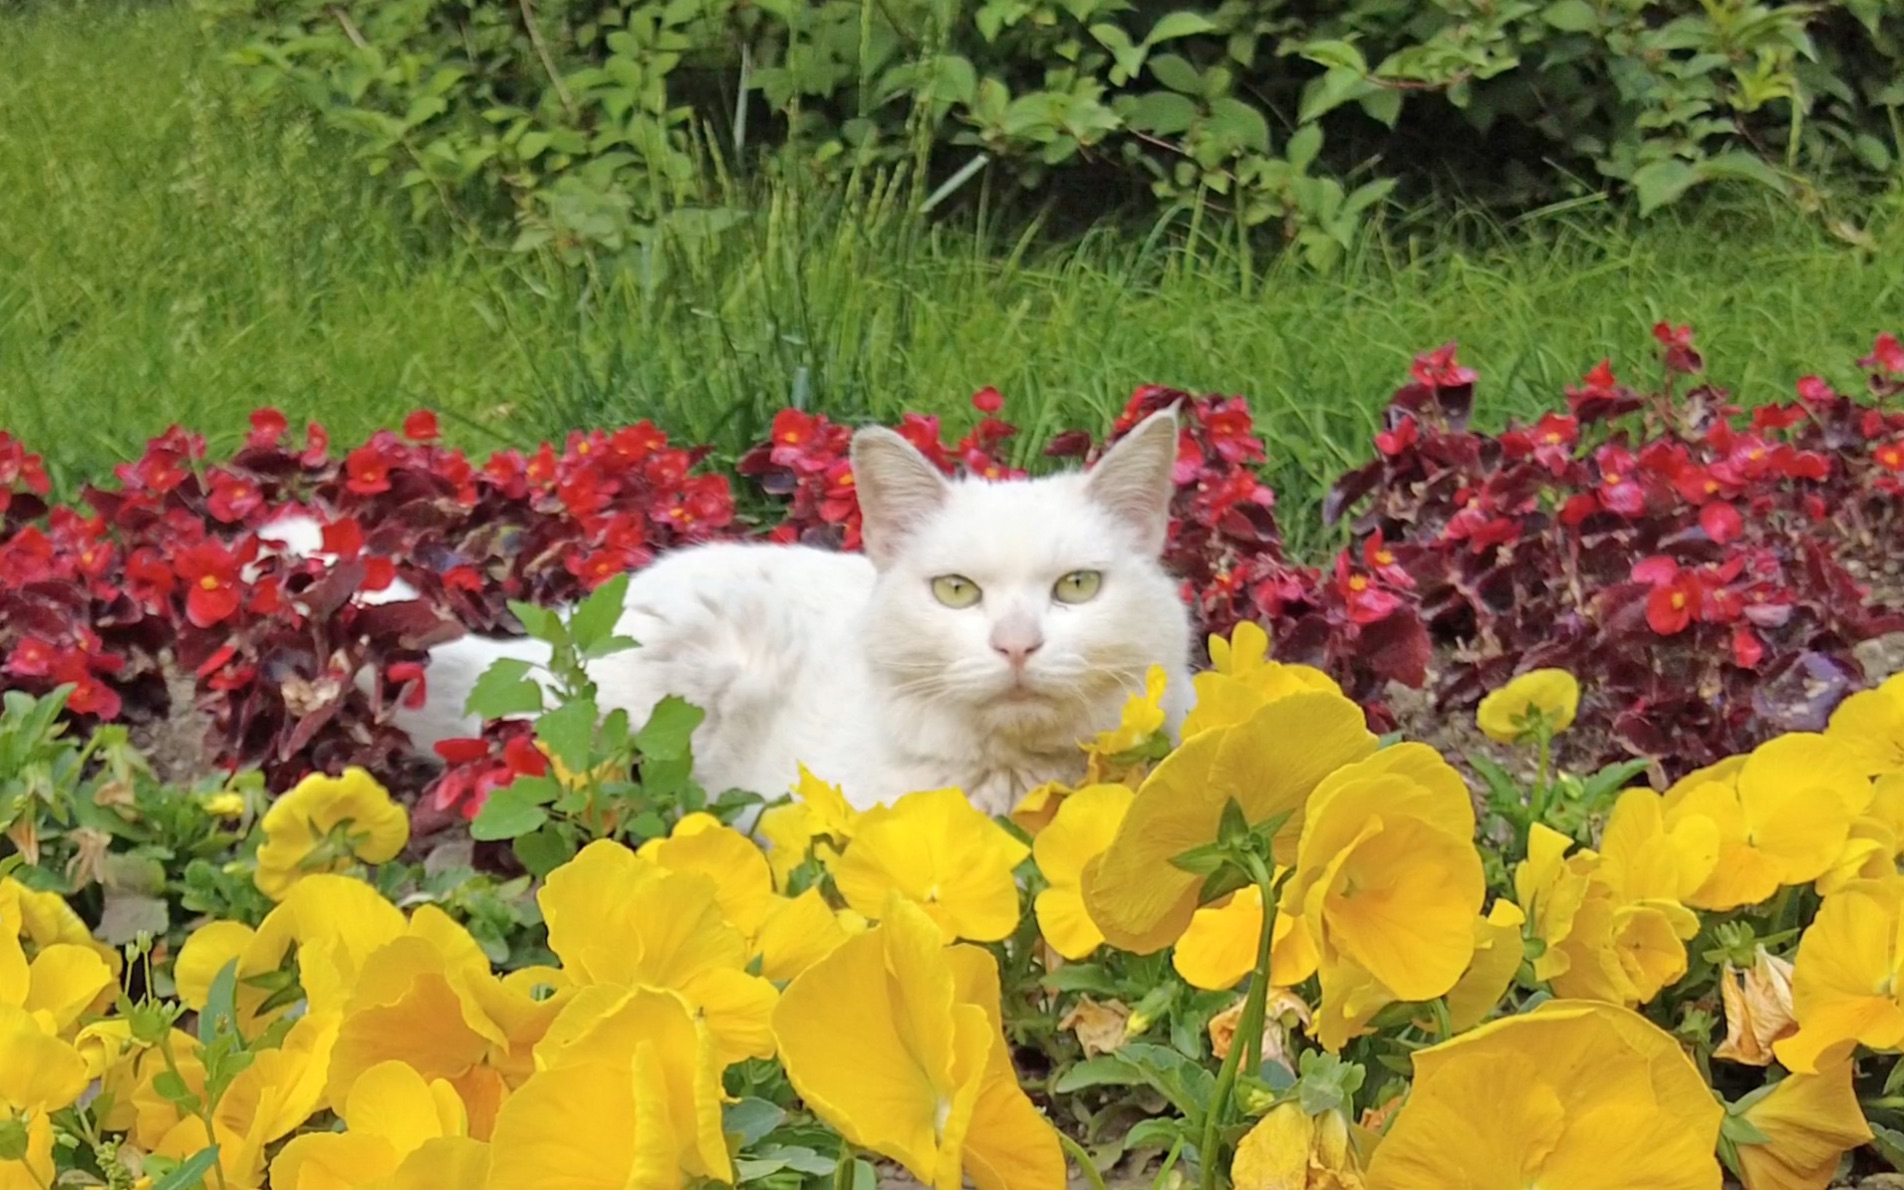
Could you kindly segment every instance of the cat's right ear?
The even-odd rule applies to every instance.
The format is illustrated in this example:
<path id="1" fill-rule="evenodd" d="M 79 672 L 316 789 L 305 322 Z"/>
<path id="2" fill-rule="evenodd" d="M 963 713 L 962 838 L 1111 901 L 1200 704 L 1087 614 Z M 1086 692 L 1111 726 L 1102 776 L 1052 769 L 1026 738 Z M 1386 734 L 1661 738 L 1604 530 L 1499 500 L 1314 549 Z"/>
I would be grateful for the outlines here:
<path id="1" fill-rule="evenodd" d="M 866 554 L 877 568 L 886 569 L 903 551 L 905 540 L 943 507 L 951 486 L 939 469 L 899 434 L 887 428 L 874 426 L 860 429 L 853 438 L 851 452 L 853 479 L 862 517 L 861 533 Z"/>

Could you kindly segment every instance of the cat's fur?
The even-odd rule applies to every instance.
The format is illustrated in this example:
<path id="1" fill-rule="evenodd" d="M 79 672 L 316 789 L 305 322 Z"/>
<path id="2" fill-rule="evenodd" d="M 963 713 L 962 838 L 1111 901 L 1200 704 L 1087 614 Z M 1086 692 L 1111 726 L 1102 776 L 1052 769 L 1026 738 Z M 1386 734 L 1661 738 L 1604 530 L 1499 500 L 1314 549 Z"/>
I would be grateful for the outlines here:
<path id="1" fill-rule="evenodd" d="M 708 712 L 694 739 L 696 779 L 712 792 L 738 787 L 774 799 L 791 789 L 801 763 L 863 808 L 917 790 L 958 786 L 985 812 L 1000 813 L 1036 784 L 1082 776 L 1081 740 L 1118 724 L 1123 703 L 1156 664 L 1168 672 L 1167 719 L 1173 733 L 1189 703 L 1190 622 L 1175 583 L 1161 566 L 1178 438 L 1173 411 L 1147 418 L 1087 472 L 1020 481 L 948 480 L 899 435 L 876 427 L 858 432 L 851 451 L 863 521 L 864 555 L 768 544 L 711 544 L 673 552 L 631 577 L 619 631 L 641 645 L 591 663 L 604 709 L 624 708 L 638 725 L 663 695 L 677 694 Z M 478 732 L 460 710 L 477 677 L 498 657 L 547 660 L 538 642 L 468 636 L 437 647 L 429 658 L 427 703 L 396 718 L 421 750 L 439 740 Z M 1077 605 L 1056 601 L 1053 584 L 1079 569 L 1103 573 L 1097 595 Z M 961 575 L 982 591 L 976 605 L 954 610 L 934 597 L 933 579 Z M 314 530 L 292 526 L 290 548 L 297 551 Z"/>

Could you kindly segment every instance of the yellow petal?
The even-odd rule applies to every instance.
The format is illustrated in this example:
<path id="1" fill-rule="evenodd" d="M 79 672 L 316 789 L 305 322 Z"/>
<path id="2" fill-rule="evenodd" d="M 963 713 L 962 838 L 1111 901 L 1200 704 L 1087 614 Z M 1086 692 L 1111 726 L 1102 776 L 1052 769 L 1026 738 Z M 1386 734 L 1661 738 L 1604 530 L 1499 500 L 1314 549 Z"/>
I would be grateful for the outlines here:
<path id="1" fill-rule="evenodd" d="M 351 1134 L 381 1137 L 401 1159 L 418 1150 L 425 1142 L 448 1135 L 437 1095 L 430 1084 L 414 1068 L 401 1061 L 385 1061 L 368 1068 L 353 1081 L 341 1112 Z"/>
<path id="2" fill-rule="evenodd" d="M 950 1115 L 958 1086 L 955 1080 L 955 987 L 938 926 L 912 903 L 896 896 L 878 927 L 847 941 L 788 985 L 774 1014 L 773 1027 L 783 1065 L 802 1101 L 854 1144 L 893 1158 L 922 1178 L 930 1178 L 938 1163 L 938 1125 Z"/>
<path id="3" fill-rule="evenodd" d="M 728 922 L 746 938 L 752 938 L 759 930 L 773 901 L 774 879 L 766 857 L 759 848 L 738 832 L 716 821 L 715 826 L 676 834 L 655 844 L 651 858 L 662 867 L 675 871 L 698 873 L 708 877 L 715 884 L 717 905 Z"/>
<path id="4" fill-rule="evenodd" d="M 1368 1190 L 1444 1190 L 1452 1186 L 1500 1187 L 1641 1185 L 1651 1190 L 1719 1190 L 1722 1174 L 1714 1153 L 1724 1111 L 1673 1037 L 1636 1014 L 1615 1006 L 1556 1000 L 1525 1014 L 1502 1018 L 1414 1055 L 1414 1088 L 1371 1158 Z"/>
<path id="5" fill-rule="evenodd" d="M 490 1143 L 488 1190 L 542 1190 L 551 1186 L 570 1190 L 677 1190 L 684 1185 L 673 1128 L 659 1105 L 664 1096 L 644 1106 L 636 1084 L 651 1085 L 659 1076 L 648 1063 L 640 1075 L 605 1064 L 590 1063 L 535 1075 L 503 1102 Z"/>
<path id="6" fill-rule="evenodd" d="M 72 1046 L 46 1033 L 35 1019 L 22 1008 L 0 1004 L 0 1102 L 19 1110 L 50 1113 L 70 1105 L 84 1092 L 89 1081 L 85 1061 Z"/>
<path id="7" fill-rule="evenodd" d="M 72 1029 L 81 1015 L 115 984 L 113 970 L 90 948 L 61 943 L 43 948 L 33 961 L 30 970 L 30 989 L 24 1006 L 30 1011 L 46 1013 L 55 1022 L 59 1032 L 65 1033 Z"/>
<path id="8" fill-rule="evenodd" d="M 1245 887 L 1223 901 L 1198 909 L 1172 954 L 1173 967 L 1190 985 L 1210 991 L 1233 987 L 1254 969 L 1262 924 L 1262 892 L 1254 885 Z M 1315 972 L 1318 960 L 1314 939 L 1302 917 L 1293 913 L 1279 913 L 1275 924 L 1271 955 L 1271 978 L 1275 986 L 1288 987 L 1302 982 Z"/>
<path id="9" fill-rule="evenodd" d="M 1175 941 L 1188 926 L 1197 906 L 1201 877 L 1173 866 L 1172 858 L 1215 840 L 1226 802 L 1235 799 L 1251 824 L 1288 816 L 1276 839 L 1278 863 L 1292 860 L 1306 800 L 1322 780 L 1337 769 L 1375 752 L 1376 742 L 1358 705 L 1339 695 L 1307 691 L 1271 701 L 1236 727 L 1206 731 L 1187 740 L 1147 776 L 1109 850 L 1086 866 L 1081 882 L 1091 915 L 1111 944 L 1136 953 L 1152 953 Z"/>
<path id="10" fill-rule="evenodd" d="M 1277 1106 L 1255 1124 L 1238 1144 L 1232 1164 L 1231 1174 L 1234 1190 L 1308 1190 L 1311 1150 L 1315 1137 L 1315 1121 L 1294 1100 Z"/>
<path id="11" fill-rule="evenodd" d="M 1469 968 L 1445 997 L 1451 1027 L 1455 1033 L 1467 1032 L 1490 1015 L 1513 982 L 1524 957 L 1522 930 L 1526 917 L 1513 902 L 1497 898 L 1486 917 L 1475 921 L 1475 952 Z"/>
<path id="12" fill-rule="evenodd" d="M 1854 693 L 1842 701 L 1832 714 L 1825 734 L 1849 749 L 1867 774 L 1873 776 L 1904 771 L 1904 682 L 1894 676 L 1875 689 Z"/>
<path id="13" fill-rule="evenodd" d="M 1793 1074 L 1780 1081 L 1769 1094 L 1746 1109 L 1743 1115 L 1766 1139 L 1764 1144 L 1740 1144 L 1737 1149 L 1742 1177 L 1747 1190 L 1822 1190 L 1833 1180 L 1843 1154 L 1873 1139 L 1853 1085 L 1853 1065 L 1847 1056 L 1815 1074 Z"/>
<path id="14" fill-rule="evenodd" d="M 1034 838 L 1033 856 L 1051 886 L 1040 892 L 1034 905 L 1042 933 L 1051 946 L 1067 959 L 1079 961 L 1103 943 L 1103 937 L 1086 910 L 1079 882 L 1084 865 L 1108 847 L 1135 795 L 1123 785 L 1090 785 L 1067 796 L 1049 825 Z"/>
<path id="15" fill-rule="evenodd" d="M 319 1133 L 302 1134 L 290 1139 L 270 1163 L 270 1185 L 273 1190 L 354 1190 L 394 1173 L 399 1165 L 399 1156 L 383 1138 L 349 1133 Z"/>
<path id="16" fill-rule="evenodd" d="M 756 945 L 761 977 L 778 983 L 792 979 L 821 959 L 847 939 L 847 933 L 817 888 L 810 888 L 793 899 L 777 898 L 760 931 Z"/>
<path id="17" fill-rule="evenodd" d="M 1858 1042 L 1883 1051 L 1904 1043 L 1904 1006 L 1898 999 L 1904 986 L 1898 975 L 1904 964 L 1899 952 L 1900 917 L 1904 915 L 1904 880 L 1857 881 L 1825 899 L 1811 924 L 1801 937 L 1792 981 L 1793 1012 L 1799 1027 L 1796 1034 L 1775 1043 L 1775 1054 L 1794 1073 L 1816 1073 L 1823 1058 Z"/>
<path id="18" fill-rule="evenodd" d="M 1580 690 L 1576 679 L 1565 670 L 1549 668 L 1534 670 L 1517 676 L 1505 686 L 1488 694 L 1477 708 L 1477 724 L 1485 735 L 1499 743 L 1512 744 L 1534 735 L 1534 722 L 1541 722 L 1555 735 L 1572 726 L 1580 698 Z"/>
<path id="19" fill-rule="evenodd" d="M 909 793 L 887 807 L 861 816 L 853 841 L 832 867 L 835 884 L 850 906 L 869 917 L 877 914 L 895 890 L 924 909 L 941 926 L 947 940 L 999 941 L 1009 936 L 1020 921 L 1019 892 L 1013 872 L 1029 850 L 976 808 L 956 789 Z"/>
<path id="20" fill-rule="evenodd" d="M 362 1190 L 485 1190 L 489 1176 L 489 1145 L 469 1138 L 452 1136 L 429 1141 L 406 1159 L 389 1178 L 366 1184 Z"/>

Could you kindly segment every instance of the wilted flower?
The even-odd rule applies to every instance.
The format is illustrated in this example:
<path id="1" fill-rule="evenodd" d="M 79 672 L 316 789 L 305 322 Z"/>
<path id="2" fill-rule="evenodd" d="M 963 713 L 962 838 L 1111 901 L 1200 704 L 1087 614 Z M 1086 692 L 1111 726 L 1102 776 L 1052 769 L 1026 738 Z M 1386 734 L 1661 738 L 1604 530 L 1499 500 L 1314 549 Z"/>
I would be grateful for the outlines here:
<path id="1" fill-rule="evenodd" d="M 788 985 L 774 1014 L 774 1031 L 788 1076 L 805 1104 L 854 1144 L 893 1158 L 935 1190 L 958 1190 L 967 1175 L 983 1190 L 1042 1190 L 1065 1182 L 1064 1162 L 1056 1134 L 1019 1087 L 1001 1031 L 997 964 L 987 952 L 967 945 L 945 946 L 940 928 L 917 903 L 896 892 L 883 909 L 879 927 L 847 941 Z"/>
<path id="2" fill-rule="evenodd" d="M 282 899 L 294 883 L 313 873 L 343 870 L 353 859 L 368 864 L 386 863 L 400 853 L 409 840 L 408 814 L 366 770 L 351 766 L 340 778 L 314 773 L 274 803 L 261 820 L 267 841 L 258 848 L 255 881 L 259 889 L 275 900 Z"/>
<path id="3" fill-rule="evenodd" d="M 908 793 L 888 807 L 878 807 L 860 816 L 852 843 L 832 865 L 833 880 L 849 906 L 870 917 L 876 915 L 895 891 L 920 905 L 941 926 L 947 940 L 997 941 L 1008 937 L 1020 921 L 1018 890 L 1013 871 L 1028 856 L 1028 848 L 972 805 L 958 789 Z"/>
<path id="4" fill-rule="evenodd" d="M 1414 1087 L 1373 1156 L 1367 1173 L 1368 1190 L 1445 1190 L 1449 1186 L 1541 1187 L 1545 1190 L 1587 1190 L 1608 1185 L 1609 1171 L 1617 1171 L 1617 1183 L 1657 1190 L 1718 1190 L 1722 1176 L 1714 1152 L 1724 1111 L 1673 1037 L 1630 1010 L 1606 1004 L 1555 1000 L 1528 1013 L 1493 1021 L 1461 1036 L 1413 1054 Z"/>
<path id="5" fill-rule="evenodd" d="M 1814 1074 L 1792 1074 L 1741 1104 L 1736 1112 L 1762 1141 L 1737 1143 L 1734 1150 L 1744 1190 L 1824 1190 L 1834 1180 L 1843 1154 L 1873 1139 L 1853 1085 L 1853 1064 L 1847 1054 Z"/>
<path id="6" fill-rule="evenodd" d="M 1571 727 L 1578 709 L 1580 690 L 1577 680 L 1565 669 L 1545 668 L 1524 673 L 1485 697 L 1477 708 L 1477 723 L 1483 733 L 1496 742 L 1510 745 L 1532 738 L 1541 732 L 1557 735 Z"/>
<path id="7" fill-rule="evenodd" d="M 1070 1030 L 1077 1038 L 1086 1058 L 1115 1052 L 1123 1046 L 1129 1035 L 1130 1007 L 1116 1001 L 1100 1002 L 1082 995 L 1058 1022 L 1059 1028 Z"/>
<path id="8" fill-rule="evenodd" d="M 1772 1061 L 1774 1044 L 1794 1032 L 1792 981 L 1793 963 L 1769 954 L 1762 946 L 1758 946 L 1751 966 L 1741 972 L 1727 962 L 1719 975 L 1727 1036 L 1713 1052 L 1713 1058 L 1766 1067 Z"/>
<path id="9" fill-rule="evenodd" d="M 1290 988 L 1271 988 L 1265 999 L 1264 1029 L 1260 1044 L 1260 1054 L 1263 1061 L 1280 1063 L 1293 1069 L 1294 1065 L 1289 1050 L 1289 1038 L 1296 1028 L 1308 1029 L 1312 1023 L 1312 1012 L 1307 1002 Z M 1236 1038 L 1247 1003 L 1247 996 L 1241 996 L 1226 1009 L 1210 1018 L 1207 1027 L 1213 1054 L 1219 1061 L 1227 1058 Z"/>

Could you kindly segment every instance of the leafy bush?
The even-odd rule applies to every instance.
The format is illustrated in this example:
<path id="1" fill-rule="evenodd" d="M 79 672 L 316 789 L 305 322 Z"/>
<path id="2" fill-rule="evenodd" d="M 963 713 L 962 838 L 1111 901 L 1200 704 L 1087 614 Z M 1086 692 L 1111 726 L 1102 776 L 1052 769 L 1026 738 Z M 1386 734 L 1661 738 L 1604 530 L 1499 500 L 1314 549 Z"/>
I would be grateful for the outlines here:
<path id="1" fill-rule="evenodd" d="M 423 210 L 486 208 L 520 223 L 519 245 L 651 245 L 658 224 L 702 236 L 732 220 L 721 162 L 773 141 L 788 150 L 789 168 L 827 175 L 898 163 L 913 171 L 912 204 L 929 209 L 990 164 L 1035 188 L 1062 171 L 1083 177 L 1076 193 L 1149 191 L 1161 205 L 1206 211 L 1244 228 L 1275 227 L 1315 262 L 1331 260 L 1396 181 L 1495 178 L 1494 191 L 1524 203 L 1610 182 L 1632 187 L 1645 211 L 1712 179 L 1748 179 L 1817 206 L 1828 174 L 1891 171 L 1898 147 L 1899 16 L 1877 0 L 1819 6 L 1592 0 L 1405 6 L 1368 1 L 1294 6 L 1251 0 L 1179 8 L 1114 0 L 990 0 L 968 7 L 935 3 L 562 2 L 441 4 L 428 0 L 203 0 L 245 30 L 240 61 L 262 87 L 291 89 L 357 137 L 373 170 L 395 172 Z"/>
<path id="2" fill-rule="evenodd" d="M 1543 771 L 1533 784 L 1494 790 L 1478 816 L 1463 778 L 1432 747 L 1377 739 L 1358 706 L 1320 676 L 1265 659 L 1263 633 L 1247 624 L 1220 640 L 1179 746 L 1160 737 L 1162 673 L 1087 750 L 1092 784 L 1034 790 L 1007 820 L 984 817 L 956 789 L 913 793 L 861 813 L 817 780 L 760 818 L 757 840 L 700 814 L 636 849 L 598 838 L 537 884 L 446 886 L 415 861 L 401 808 L 361 770 L 305 779 L 252 825 L 221 869 L 265 895 L 198 920 L 175 952 L 137 941 L 111 956 L 147 977 L 126 989 L 80 918 L 18 868 L 0 881 L 0 967 L 19 974 L 0 990 L 0 1087 L 9 1107 L 0 1171 L 25 1183 L 293 1189 L 334 1184 L 513 1190 L 565 1175 L 577 1185 L 805 1190 L 872 1183 L 881 1157 L 939 1189 L 1052 1190 L 1125 1161 L 1209 1190 L 1298 1185 L 1427 1190 L 1502 1169 L 1500 1184 L 1715 1186 L 1727 1170 L 1749 1190 L 1823 1189 L 1841 1172 L 1904 1167 L 1896 940 L 1904 901 L 1904 677 L 1848 702 L 1823 733 L 1789 733 L 1658 793 L 1605 775 Z M 1571 727 L 1582 691 L 1565 671 L 1543 671 L 1491 692 L 1478 726 L 1541 755 Z"/>

